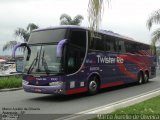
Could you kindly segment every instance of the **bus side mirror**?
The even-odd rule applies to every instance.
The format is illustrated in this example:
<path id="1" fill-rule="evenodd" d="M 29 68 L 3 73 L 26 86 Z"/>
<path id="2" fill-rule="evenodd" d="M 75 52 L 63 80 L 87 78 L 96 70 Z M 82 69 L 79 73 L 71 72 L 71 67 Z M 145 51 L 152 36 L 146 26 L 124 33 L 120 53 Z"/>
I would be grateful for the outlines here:
<path id="1" fill-rule="evenodd" d="M 58 43 L 56 51 L 56 57 L 62 57 L 62 53 L 64 45 L 66 44 L 68 40 L 67 39 L 63 39 L 65 40 L 62 40 Z"/>
<path id="2" fill-rule="evenodd" d="M 27 58 L 27 60 L 29 60 L 31 52 L 31 51 L 28 45 L 26 44 L 28 43 L 19 43 L 21 44 L 17 44 L 14 48 L 12 54 L 12 58 L 16 58 L 16 52 L 17 48 L 22 47 L 26 47 L 28 51 Z"/>
<path id="3" fill-rule="evenodd" d="M 12 58 L 14 58 L 16 62 L 16 70 L 18 73 L 22 73 L 23 72 L 24 62 L 24 61 L 23 57 L 16 57 L 16 52 L 17 48 L 22 47 L 26 47 L 28 51 L 28 53 L 26 59 L 27 60 L 29 60 L 31 52 L 31 51 L 28 45 L 26 44 L 28 43 L 19 43 L 21 44 L 17 44 L 14 48 L 12 54 Z"/>

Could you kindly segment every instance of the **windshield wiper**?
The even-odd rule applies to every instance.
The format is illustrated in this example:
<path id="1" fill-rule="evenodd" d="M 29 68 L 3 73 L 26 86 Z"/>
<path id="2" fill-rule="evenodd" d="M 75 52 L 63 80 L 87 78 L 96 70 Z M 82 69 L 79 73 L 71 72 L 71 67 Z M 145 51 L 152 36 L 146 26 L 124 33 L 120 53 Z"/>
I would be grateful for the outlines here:
<path id="1" fill-rule="evenodd" d="M 36 57 L 32 62 L 29 68 L 27 73 L 29 74 L 34 68 L 34 67 L 37 63 L 39 54 L 39 52 L 37 52 L 37 56 Z"/>
<path id="2" fill-rule="evenodd" d="M 42 66 L 44 66 L 45 71 L 47 75 L 50 74 L 50 71 L 49 71 L 47 63 L 44 57 L 45 50 L 44 52 L 43 50 L 42 59 Z"/>

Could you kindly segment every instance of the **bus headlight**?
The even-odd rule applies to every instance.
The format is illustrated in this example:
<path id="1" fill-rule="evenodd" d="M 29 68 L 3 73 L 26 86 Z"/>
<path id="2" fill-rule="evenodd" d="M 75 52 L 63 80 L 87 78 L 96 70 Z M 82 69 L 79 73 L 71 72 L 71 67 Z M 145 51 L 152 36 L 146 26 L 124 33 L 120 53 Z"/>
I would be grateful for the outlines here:
<path id="1" fill-rule="evenodd" d="M 59 86 L 63 85 L 63 82 L 61 81 L 56 81 L 58 82 L 52 82 L 48 84 L 51 86 Z"/>
<path id="2" fill-rule="evenodd" d="M 23 84 L 26 85 L 30 82 L 23 80 Z"/>

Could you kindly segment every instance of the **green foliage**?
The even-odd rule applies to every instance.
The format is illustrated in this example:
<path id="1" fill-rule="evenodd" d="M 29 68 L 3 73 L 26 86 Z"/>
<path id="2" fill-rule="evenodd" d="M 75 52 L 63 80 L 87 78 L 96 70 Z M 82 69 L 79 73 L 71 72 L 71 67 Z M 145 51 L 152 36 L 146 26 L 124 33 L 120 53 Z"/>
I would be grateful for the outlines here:
<path id="1" fill-rule="evenodd" d="M 106 1 L 108 2 L 108 6 L 110 1 L 111 0 L 89 0 L 88 8 L 88 12 L 89 16 L 88 17 L 89 23 L 89 27 L 91 32 L 90 33 L 91 39 L 90 43 L 93 39 L 92 40 L 93 36 L 96 36 L 96 32 L 93 31 L 97 31 L 99 28 L 100 24 L 102 20 L 102 18 L 104 7 L 104 2 Z"/>
<path id="2" fill-rule="evenodd" d="M 158 10 L 153 12 L 149 18 L 147 22 L 147 26 L 149 30 L 150 30 L 153 24 L 159 24 L 160 22 L 160 9 Z"/>
<path id="3" fill-rule="evenodd" d="M 137 104 L 135 105 L 133 105 L 129 107 L 120 109 L 112 113 L 113 114 L 159 114 L 160 112 L 160 108 L 159 110 L 160 106 L 160 96 L 156 97 L 155 97 L 151 99 L 145 101 Z"/>
<path id="4" fill-rule="evenodd" d="M 160 57 L 160 47 L 157 47 L 156 53 L 158 57 L 159 55 Z"/>
<path id="5" fill-rule="evenodd" d="M 160 9 L 158 10 L 153 12 L 149 18 L 147 22 L 147 26 L 149 30 L 152 28 L 153 24 L 159 24 L 160 22 Z M 155 54 L 156 52 L 155 45 L 159 40 L 160 42 L 160 28 L 159 28 L 152 33 L 151 45 L 151 49 Z"/>
<path id="6" fill-rule="evenodd" d="M 26 29 L 22 28 L 18 28 L 17 31 L 16 29 L 14 34 L 17 36 L 21 37 L 24 41 L 25 42 L 27 42 L 32 31 L 33 30 L 39 28 L 38 26 L 33 23 L 32 23 L 28 24 L 28 25 Z"/>
<path id="7" fill-rule="evenodd" d="M 6 43 L 3 47 L 3 51 L 9 49 L 11 49 L 17 44 L 19 43 L 16 41 L 10 41 Z"/>
<path id="8" fill-rule="evenodd" d="M 139 115 L 137 116 L 141 117 L 141 115 L 159 115 L 160 111 L 160 96 L 156 97 L 155 97 L 140 103 L 130 106 L 125 108 L 119 109 L 111 113 L 105 115 L 113 116 L 120 115 L 124 115 L 122 116 L 127 115 L 134 115 L 132 116 Z M 91 120 L 100 120 L 98 117 L 93 119 Z M 107 119 L 102 119 L 105 120 L 109 120 Z M 119 120 L 121 120 L 120 117 Z M 137 118 L 136 120 L 138 120 Z"/>
<path id="9" fill-rule="evenodd" d="M 79 15 L 76 16 L 72 19 L 69 15 L 65 14 L 62 14 L 60 17 L 60 24 L 63 25 L 80 25 L 83 19 L 84 19 L 83 16 Z"/>
<path id="10" fill-rule="evenodd" d="M 28 23 L 27 30 L 29 34 L 34 30 L 39 28 L 38 25 L 33 24 L 35 23 L 30 23 L 29 25 Z"/>
<path id="11" fill-rule="evenodd" d="M 24 41 L 25 42 L 27 42 L 29 38 L 30 33 L 26 30 L 22 28 L 18 28 L 17 31 L 16 29 L 14 34 L 17 36 L 21 37 Z"/>
<path id="12" fill-rule="evenodd" d="M 99 26 L 102 19 L 102 15 L 103 9 L 104 0 L 89 0 L 88 9 L 89 18 L 88 16 L 89 22 L 89 26 L 92 31 L 95 30 L 95 31 L 99 29 Z"/>
<path id="13" fill-rule="evenodd" d="M 18 76 L 10 76 L 6 77 L 0 77 L 0 89 L 9 88 L 17 88 L 22 86 L 22 77 Z"/>

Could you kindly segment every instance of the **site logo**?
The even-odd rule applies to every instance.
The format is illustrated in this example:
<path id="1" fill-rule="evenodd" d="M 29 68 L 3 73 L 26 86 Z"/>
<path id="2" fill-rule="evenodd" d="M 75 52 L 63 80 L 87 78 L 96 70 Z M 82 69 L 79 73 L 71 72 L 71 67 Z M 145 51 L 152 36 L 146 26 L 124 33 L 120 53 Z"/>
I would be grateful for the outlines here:
<path id="1" fill-rule="evenodd" d="M 114 57 L 107 57 L 105 56 L 103 57 L 99 55 L 97 55 L 98 64 L 99 63 L 111 64 L 118 63 L 124 63 L 124 59 L 120 57 L 112 58 Z"/>

